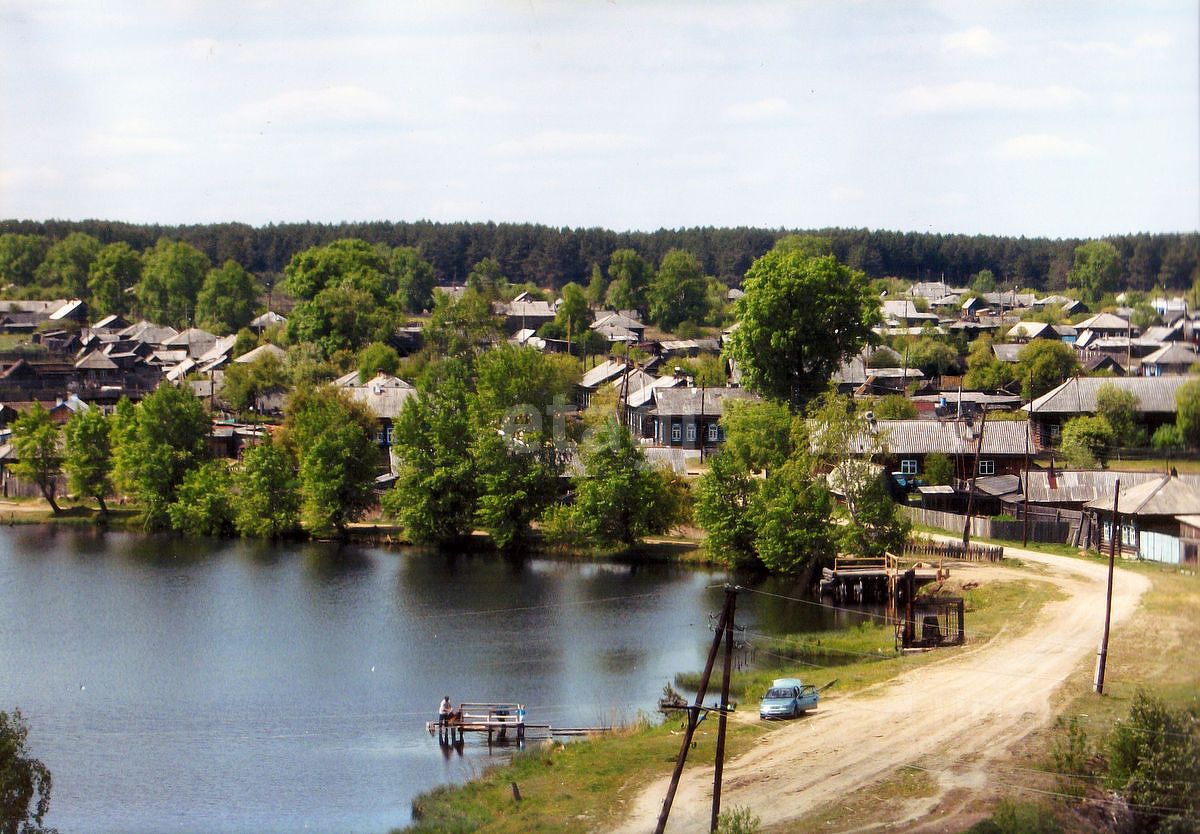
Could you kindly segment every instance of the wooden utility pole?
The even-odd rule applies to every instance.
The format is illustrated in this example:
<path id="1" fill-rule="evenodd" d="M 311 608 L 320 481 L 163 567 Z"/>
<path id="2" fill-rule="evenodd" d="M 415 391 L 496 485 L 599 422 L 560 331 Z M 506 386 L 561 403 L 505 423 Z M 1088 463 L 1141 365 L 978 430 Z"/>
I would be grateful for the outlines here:
<path id="1" fill-rule="evenodd" d="M 718 732 L 716 747 L 713 793 L 710 828 L 710 832 L 716 832 L 720 813 L 722 781 L 726 730 L 733 647 L 734 613 L 736 605 L 736 587 L 731 590 L 727 587 L 727 594 L 732 593 L 729 604 L 729 614 L 725 628 L 725 646 L 721 696 L 719 705 Z"/>
<path id="2" fill-rule="evenodd" d="M 1118 510 L 1119 506 L 1120 480 L 1116 480 L 1112 519 L 1110 533 L 1110 542 L 1109 563 L 1107 583 L 1105 618 L 1103 631 L 1098 653 L 1094 690 L 1097 694 L 1103 694 L 1103 689 L 1110 630 L 1112 595 L 1116 548 L 1118 539 L 1120 535 Z"/>
<path id="3" fill-rule="evenodd" d="M 963 534 L 964 559 L 965 552 L 969 546 L 974 494 L 980 459 L 987 412 L 986 404 L 983 404 L 980 429 L 976 447 L 972 472 L 969 483 L 968 502 Z"/>
<path id="4" fill-rule="evenodd" d="M 1029 484 L 1028 480 L 1030 463 L 1030 436 L 1033 413 L 1033 401 L 1031 398 L 1030 413 L 1026 421 L 1024 472 L 1024 481 L 1022 486 L 1023 500 L 1023 547 L 1028 546 L 1028 538 Z M 1031 368 L 1030 373 L 1030 391 L 1032 396 L 1033 386 L 1033 372 Z"/>
<path id="5" fill-rule="evenodd" d="M 663 834 L 666 826 L 678 785 L 691 743 L 698 725 L 704 698 L 709 683 L 714 662 L 727 624 L 732 619 L 736 590 L 727 584 L 725 591 L 725 603 L 717 623 L 716 632 L 706 662 L 694 703 L 688 710 L 687 725 L 676 762 L 655 830 L 655 834 Z"/>

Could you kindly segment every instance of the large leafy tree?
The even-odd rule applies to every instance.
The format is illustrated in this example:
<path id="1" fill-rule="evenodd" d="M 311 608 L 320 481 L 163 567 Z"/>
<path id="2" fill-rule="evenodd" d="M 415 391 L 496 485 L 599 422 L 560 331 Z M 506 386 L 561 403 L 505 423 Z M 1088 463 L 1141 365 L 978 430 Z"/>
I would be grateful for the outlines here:
<path id="1" fill-rule="evenodd" d="M 1088 468 L 1104 465 L 1114 444 L 1115 435 L 1111 426 L 1103 416 L 1088 416 L 1084 415 L 1070 419 L 1063 425 L 1061 445 L 1062 453 L 1072 465 L 1081 468 Z"/>
<path id="2" fill-rule="evenodd" d="M 167 508 L 172 529 L 187 535 L 202 536 L 215 536 L 228 535 L 233 529 L 234 510 L 231 495 L 231 476 L 225 461 L 213 460 L 202 463 L 186 473 L 178 489 L 176 500 Z"/>
<path id="3" fill-rule="evenodd" d="M 1143 446 L 1147 437 L 1145 431 L 1137 422 L 1137 409 L 1139 402 L 1137 395 L 1132 392 L 1119 388 L 1114 383 L 1103 383 L 1096 392 L 1096 414 L 1106 419 L 1113 430 L 1116 445 L 1127 447 Z"/>
<path id="4" fill-rule="evenodd" d="M 1026 344 L 1019 352 L 1016 373 L 1022 385 L 1023 395 L 1028 399 L 1038 397 L 1054 388 L 1079 371 L 1080 367 L 1076 351 L 1069 345 L 1058 341 L 1039 339 Z"/>
<path id="5" fill-rule="evenodd" d="M 737 460 L 748 471 L 767 472 L 783 465 L 792 454 L 794 448 L 793 429 L 793 416 L 783 403 L 768 401 L 735 400 L 726 404 L 720 422 L 726 437 L 723 452 Z"/>
<path id="6" fill-rule="evenodd" d="M 878 316 L 877 301 L 870 292 L 865 275 L 838 262 L 832 255 L 810 257 L 799 247 L 777 247 L 753 262 L 743 287 L 746 294 L 734 306 L 741 323 L 727 342 L 726 354 L 740 365 L 747 383 L 769 397 L 787 402 L 796 411 L 823 389 L 840 363 L 859 351 L 872 335 L 871 328 Z"/>
<path id="7" fill-rule="evenodd" d="M 143 264 L 141 256 L 124 242 L 116 242 L 102 248 L 92 262 L 88 274 L 88 288 L 90 292 L 90 307 L 93 315 L 122 314 L 128 312 L 130 305 L 129 289 L 137 286 L 141 279 Z"/>
<path id="8" fill-rule="evenodd" d="M 1190 448 L 1200 447 L 1200 378 L 1193 378 L 1184 383 L 1177 389 L 1175 397 L 1176 403 L 1176 424 L 1184 443 Z"/>
<path id="9" fill-rule="evenodd" d="M 708 310 L 707 281 L 700 263 L 692 253 L 674 249 L 665 254 L 647 292 L 649 317 L 651 321 L 666 330 L 671 330 L 684 321 L 699 322 L 705 318 Z"/>
<path id="10" fill-rule="evenodd" d="M 41 761 L 31 756 L 26 746 L 29 731 L 18 708 L 11 713 L 0 711 L 0 834 L 53 834 L 54 830 L 43 828 L 43 820 L 49 809 L 52 787 L 52 774 Z"/>
<path id="11" fill-rule="evenodd" d="M 555 322 L 564 334 L 569 334 L 573 342 L 578 346 L 587 334 L 589 325 L 591 321 L 591 313 L 585 291 L 577 284 L 570 282 L 564 286 L 561 292 L 561 301 L 556 316 Z"/>
<path id="12" fill-rule="evenodd" d="M 426 343 L 437 354 L 450 357 L 468 357 L 498 337 L 501 327 L 499 318 L 494 312 L 488 297 L 469 287 L 458 299 L 441 292 L 435 293 L 434 307 L 425 330 Z"/>
<path id="13" fill-rule="evenodd" d="M 1075 248 L 1073 264 L 1067 276 L 1068 285 L 1079 289 L 1086 303 L 1093 303 L 1105 293 L 1116 289 L 1120 280 L 1121 270 L 1120 253 L 1111 242 L 1104 240 L 1095 240 L 1081 244 Z"/>
<path id="14" fill-rule="evenodd" d="M 394 425 L 392 450 L 396 460 L 396 484 L 384 497 L 383 509 L 399 520 L 411 537 L 418 541 L 438 544 L 451 542 L 470 534 L 473 527 L 479 488 L 477 469 L 472 455 L 473 431 L 468 365 L 460 359 L 447 359 L 428 368 L 417 383 L 418 395 L 407 400 Z"/>
<path id="15" fill-rule="evenodd" d="M 65 450 L 64 468 L 67 475 L 69 488 L 77 495 L 93 497 L 97 501 L 101 515 L 107 515 L 106 496 L 112 489 L 112 477 L 113 461 L 109 419 L 95 407 L 76 412 L 64 426 Z"/>
<path id="16" fill-rule="evenodd" d="M 620 544 L 631 545 L 647 535 L 665 532 L 677 522 L 677 503 L 670 480 L 663 471 L 649 466 L 643 453 L 627 428 L 610 418 L 592 436 L 582 450 L 583 475 L 577 480 L 575 510 L 579 526 L 588 537 L 604 545 Z"/>
<path id="17" fill-rule="evenodd" d="M 968 370 L 963 381 L 964 387 L 970 390 L 994 391 L 1009 385 L 1015 380 L 1017 373 L 1016 369 L 1012 364 L 1001 361 L 995 354 L 992 348 L 993 342 L 989 335 L 983 334 L 972 343 L 967 359 Z"/>
<path id="18" fill-rule="evenodd" d="M 32 408 L 12 424 L 12 443 L 17 462 L 12 465 L 13 474 L 36 484 L 56 515 L 61 510 L 56 502 L 57 484 L 62 465 L 62 455 L 59 430 L 46 409 L 36 401 Z"/>
<path id="19" fill-rule="evenodd" d="M 696 519 L 705 530 L 707 548 L 716 555 L 723 556 L 736 564 L 747 564 L 757 559 L 756 543 L 758 532 L 753 511 L 761 481 L 752 475 L 744 459 L 725 448 L 711 459 L 708 471 L 696 483 L 695 509 Z"/>
<path id="20" fill-rule="evenodd" d="M 34 283 L 37 269 L 46 255 L 50 246 L 48 239 L 42 235 L 5 233 L 0 236 L 0 286 L 13 285 L 19 287 L 24 287 Z"/>
<path id="21" fill-rule="evenodd" d="M 197 296 L 195 321 L 202 327 L 220 334 L 234 333 L 249 324 L 253 317 L 258 303 L 259 288 L 253 276 L 234 260 L 227 260 L 221 268 L 209 271 Z"/>
<path id="22" fill-rule="evenodd" d="M 410 313 L 418 313 L 431 307 L 433 302 L 433 290 L 436 283 L 436 277 L 431 265 L 422 258 L 419 251 L 412 247 L 398 247 L 391 250 L 388 258 L 389 268 L 395 283 L 397 300 L 401 308 Z"/>
<path id="23" fill-rule="evenodd" d="M 164 528 L 169 522 L 168 507 L 175 501 L 179 487 L 188 471 L 200 463 L 205 456 L 205 439 L 210 429 L 210 420 L 201 402 L 188 388 L 163 385 L 137 405 L 133 414 L 119 412 L 114 429 L 119 480 L 142 504 L 147 528 Z"/>
<path id="24" fill-rule="evenodd" d="M 400 364 L 400 357 L 397 351 L 389 345 L 379 342 L 373 342 L 362 349 L 358 355 L 359 382 L 366 382 L 381 373 L 390 375 L 395 374 Z"/>
<path id="25" fill-rule="evenodd" d="M 373 501 L 371 489 L 379 468 L 380 454 L 374 441 L 375 418 L 364 406 L 352 400 L 341 390 L 327 386 L 295 391 L 288 403 L 284 428 L 285 443 L 298 462 L 302 520 L 312 533 L 319 536 L 344 533 L 347 524 L 361 516 Z"/>
<path id="26" fill-rule="evenodd" d="M 314 246 L 295 254 L 284 270 L 285 276 L 283 287 L 288 293 L 301 300 L 310 300 L 327 287 L 347 283 L 361 287 L 370 286 L 384 296 L 391 282 L 386 251 L 358 239 L 338 239 L 324 246 Z"/>
<path id="27" fill-rule="evenodd" d="M 275 354 L 267 353 L 250 362 L 242 363 L 234 362 L 229 364 L 223 376 L 219 397 L 233 412 L 244 412 L 256 407 L 261 397 L 285 389 L 289 381 L 288 373 L 282 361 Z"/>
<path id="28" fill-rule="evenodd" d="M 152 249 L 143 253 L 142 279 L 137 288 L 137 296 L 142 315 L 154 322 L 179 328 L 184 327 L 192 320 L 197 296 L 211 267 L 210 259 L 188 243 L 161 238 Z"/>
<path id="29" fill-rule="evenodd" d="M 241 467 L 234 473 L 234 488 L 237 494 L 235 502 L 234 526 L 242 536 L 276 538 L 294 534 L 300 527 L 298 481 L 294 459 L 281 444 L 273 443 L 268 439 L 244 452 Z"/>
<path id="30" fill-rule="evenodd" d="M 633 249 L 623 248 L 614 251 L 610 257 L 608 269 L 609 284 L 606 290 L 607 305 L 615 309 L 635 310 L 644 311 L 646 307 L 646 291 L 653 277 L 653 267 Z"/>
<path id="31" fill-rule="evenodd" d="M 814 563 L 830 562 L 837 549 L 829 520 L 833 510 L 833 501 L 825 485 L 807 473 L 799 462 L 792 461 L 768 475 L 761 485 L 752 503 L 750 525 L 755 531 L 754 548 L 760 560 L 770 569 L 781 572 L 794 572 Z"/>
<path id="32" fill-rule="evenodd" d="M 36 272 L 36 280 L 43 288 L 73 297 L 84 297 L 88 290 L 89 269 L 101 250 L 101 243 L 95 237 L 81 232 L 73 232 L 51 246 Z"/>

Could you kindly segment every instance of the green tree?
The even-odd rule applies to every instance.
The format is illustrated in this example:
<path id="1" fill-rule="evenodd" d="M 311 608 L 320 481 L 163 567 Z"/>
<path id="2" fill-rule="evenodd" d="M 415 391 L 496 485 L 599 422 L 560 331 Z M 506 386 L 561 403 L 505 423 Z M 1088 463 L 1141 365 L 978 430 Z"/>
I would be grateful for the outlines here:
<path id="1" fill-rule="evenodd" d="M 608 288 L 608 281 L 598 263 L 593 263 L 589 282 L 586 293 L 588 302 L 593 305 L 598 306 L 604 303 Z"/>
<path id="2" fill-rule="evenodd" d="M 1075 349 L 1068 345 L 1059 341 L 1038 339 L 1027 344 L 1019 351 L 1016 372 L 1022 386 L 1023 396 L 1027 399 L 1038 397 L 1061 384 L 1065 380 L 1079 372 L 1080 366 Z"/>
<path id="3" fill-rule="evenodd" d="M 116 444 L 114 455 L 118 462 L 119 479 L 143 505 L 145 526 L 151 529 L 166 527 L 169 521 L 168 508 L 176 499 L 178 489 L 188 471 L 200 463 L 205 454 L 205 440 L 210 430 L 210 420 L 201 402 L 189 388 L 163 385 L 138 404 L 132 417 L 127 412 L 118 416 L 113 433 Z"/>
<path id="4" fill-rule="evenodd" d="M 878 302 L 870 293 L 864 274 L 838 263 L 833 256 L 805 257 L 801 252 L 775 248 L 754 262 L 743 285 L 746 294 L 734 306 L 741 323 L 727 342 L 726 355 L 740 364 L 746 383 L 769 397 L 785 401 L 796 411 L 821 390 L 842 361 L 856 354 L 872 336 L 871 328 L 878 316 Z"/>
<path id="5" fill-rule="evenodd" d="M 223 376 L 219 397 L 233 412 L 245 412 L 253 408 L 258 409 L 260 398 L 284 390 L 288 385 L 289 377 L 282 361 L 273 353 L 265 353 L 251 362 L 232 362 L 227 366 Z"/>
<path id="6" fill-rule="evenodd" d="M 942 376 L 958 364 L 958 352 L 949 345 L 936 339 L 928 337 L 920 337 L 912 342 L 909 347 L 908 360 L 908 366 L 919 369 L 928 376 Z"/>
<path id="7" fill-rule="evenodd" d="M 395 349 L 389 345 L 379 342 L 373 342 L 365 347 L 359 352 L 358 359 L 359 381 L 366 382 L 381 373 L 389 375 L 395 375 L 401 361 L 399 355 Z"/>
<path id="8" fill-rule="evenodd" d="M 482 346 L 498 338 L 501 328 L 500 319 L 494 312 L 490 301 L 483 294 L 468 288 L 459 299 L 444 293 L 435 293 L 434 308 L 425 331 L 426 342 L 435 355 L 451 357 L 467 357 L 480 350 Z"/>
<path id="9" fill-rule="evenodd" d="M 234 260 L 227 260 L 221 268 L 209 270 L 197 295 L 195 319 L 199 326 L 219 334 L 233 333 L 246 326 L 253 319 L 258 303 L 259 287 L 253 276 Z"/>
<path id="10" fill-rule="evenodd" d="M 586 295 L 583 289 L 573 282 L 569 282 L 562 288 L 560 305 L 556 315 L 555 322 L 565 334 L 570 334 L 573 344 L 578 345 L 588 331 L 592 318 Z M 573 352 L 582 353 L 577 350 Z"/>
<path id="11" fill-rule="evenodd" d="M 1200 773 L 1200 720 L 1186 709 L 1171 709 L 1160 699 L 1143 690 L 1136 693 L 1127 721 L 1117 721 L 1109 741 L 1107 787 L 1118 792 L 1127 803 L 1133 818 L 1132 831 L 1169 833 L 1195 831 L 1195 822 L 1200 813 L 1200 798 L 1193 783 L 1182 775 Z"/>
<path id="12" fill-rule="evenodd" d="M 972 343 L 967 359 L 967 371 L 962 384 L 969 390 L 994 391 L 1008 386 L 1015 381 L 1018 372 L 1012 364 L 1003 362 L 997 358 L 992 349 L 992 338 L 984 333 Z"/>
<path id="13" fill-rule="evenodd" d="M 757 531 L 752 510 L 761 481 L 752 476 L 744 458 L 730 453 L 727 446 L 711 459 L 708 471 L 699 478 L 696 485 L 695 509 L 696 519 L 706 532 L 706 545 L 711 553 L 725 557 L 734 564 L 745 565 L 757 560 L 756 540 Z"/>
<path id="14" fill-rule="evenodd" d="M 128 313 L 130 304 L 130 289 L 137 286 L 141 280 L 143 263 L 140 255 L 124 242 L 116 242 L 102 248 L 90 265 L 87 280 L 90 297 L 89 305 L 93 316 Z"/>
<path id="15" fill-rule="evenodd" d="M 64 426 L 65 452 L 64 465 L 70 490 L 80 496 L 89 496 L 96 499 L 101 515 L 108 515 L 105 497 L 112 489 L 112 476 L 113 462 L 109 420 L 98 408 L 89 408 L 75 413 Z"/>
<path id="16" fill-rule="evenodd" d="M 13 285 L 19 287 L 29 286 L 35 282 L 37 269 L 45 257 L 50 247 L 48 239 L 41 235 L 5 233 L 0 236 L 0 286 Z"/>
<path id="17" fill-rule="evenodd" d="M 321 289 L 313 299 L 299 302 L 289 314 L 286 331 L 289 343 L 316 342 L 327 358 L 340 350 L 355 350 L 372 341 L 387 341 L 394 333 L 399 323 L 398 314 L 390 305 L 379 303 L 374 295 L 367 290 L 347 284 L 338 284 Z"/>
<path id="18" fill-rule="evenodd" d="M 1164 451 L 1173 451 L 1185 448 L 1183 437 L 1178 427 L 1173 424 L 1166 424 L 1158 427 L 1153 434 L 1150 441 L 1153 448 Z"/>
<path id="19" fill-rule="evenodd" d="M 396 483 L 383 499 L 383 510 L 400 521 L 413 540 L 438 544 L 449 543 L 470 534 L 473 528 L 479 487 L 477 470 L 471 451 L 474 439 L 468 367 L 461 359 L 449 359 L 431 366 L 417 382 L 418 395 L 406 401 L 394 425 L 392 450 L 396 460 Z"/>
<path id="20" fill-rule="evenodd" d="M 1190 379 L 1177 389 L 1175 397 L 1177 409 L 1176 418 L 1176 425 L 1183 440 L 1189 448 L 1200 447 L 1200 379 Z"/>
<path id="21" fill-rule="evenodd" d="M 374 502 L 371 490 L 379 468 L 380 454 L 374 440 L 376 419 L 364 406 L 350 399 L 343 391 L 327 386 L 296 391 L 288 401 L 283 432 L 286 445 L 298 462 L 302 518 L 307 528 L 316 536 L 344 533 L 347 524 L 359 517 Z"/>
<path id="22" fill-rule="evenodd" d="M 833 501 L 825 485 L 810 476 L 798 461 L 793 461 L 771 472 L 762 483 L 752 504 L 751 525 L 756 532 L 754 548 L 760 560 L 771 570 L 785 573 L 799 571 L 811 564 L 830 563 L 836 551 L 829 520 L 833 510 Z"/>
<path id="23" fill-rule="evenodd" d="M 501 289 L 507 284 L 507 280 L 503 274 L 501 266 L 494 258 L 486 257 L 474 265 L 467 277 L 466 286 L 490 301 L 497 298 Z"/>
<path id="24" fill-rule="evenodd" d="M 897 394 L 893 394 L 877 398 L 871 406 L 876 419 L 883 420 L 916 419 L 919 415 L 916 406 L 907 397 Z"/>
<path id="25" fill-rule="evenodd" d="M 211 266 L 208 258 L 201 252 L 187 243 L 160 238 L 154 247 L 143 253 L 142 277 L 137 289 L 137 297 L 142 315 L 151 321 L 179 328 L 187 326 L 193 317 L 197 295 Z"/>
<path id="26" fill-rule="evenodd" d="M 231 497 L 231 476 L 225 461 L 211 460 L 200 464 L 186 473 L 179 486 L 176 499 L 167 509 L 172 528 L 178 532 L 194 536 L 222 536 L 232 533 L 234 512 Z"/>
<path id="27" fill-rule="evenodd" d="M 783 465 L 793 452 L 793 416 L 782 403 L 769 401 L 734 400 L 726 403 L 720 422 L 726 438 L 722 452 L 737 461 L 743 469 L 754 472 L 768 472 Z"/>
<path id="28" fill-rule="evenodd" d="M 930 485 L 951 485 L 955 475 L 953 462 L 948 455 L 941 453 L 932 453 L 925 456 L 925 463 L 924 481 Z"/>
<path id="29" fill-rule="evenodd" d="M 1113 430 L 1116 444 L 1123 447 L 1136 447 L 1144 445 L 1146 439 L 1144 430 L 1137 422 L 1138 397 L 1132 392 L 1119 388 L 1114 383 L 1103 383 L 1096 392 L 1096 413 L 1106 419 Z"/>
<path id="30" fill-rule="evenodd" d="M 678 518 L 670 511 L 677 506 L 667 478 L 658 470 L 648 467 L 644 454 L 626 428 L 610 418 L 590 439 L 580 453 L 585 473 L 577 480 L 575 508 L 580 527 L 589 538 L 605 545 L 615 544 L 632 545 L 644 536 L 669 530 Z"/>
<path id="31" fill-rule="evenodd" d="M 43 820 L 49 809 L 52 787 L 51 771 L 39 760 L 32 757 L 26 747 L 28 728 L 19 709 L 15 709 L 11 714 L 0 710 L 0 834 L 54 834 L 54 829 L 43 828 Z"/>
<path id="32" fill-rule="evenodd" d="M 300 508 L 299 487 L 294 460 L 281 444 L 273 443 L 268 436 L 264 441 L 251 447 L 243 454 L 242 465 L 234 473 L 233 485 L 236 493 L 233 523 L 238 533 L 246 537 L 278 538 L 295 534 L 300 528 Z"/>
<path id="33" fill-rule="evenodd" d="M 991 270 L 985 268 L 976 273 L 971 282 L 971 288 L 979 293 L 987 293 L 994 292 L 996 288 L 996 281 L 995 276 Z"/>
<path id="34" fill-rule="evenodd" d="M 324 246 L 314 246 L 295 254 L 285 268 L 283 287 L 286 292 L 301 300 L 313 300 L 324 288 L 336 286 L 352 286 L 370 293 L 377 302 L 394 292 L 394 279 L 390 277 L 390 269 L 386 251 L 358 239 L 340 239 Z"/>
<path id="35" fill-rule="evenodd" d="M 400 308 L 411 313 L 418 313 L 432 307 L 434 287 L 436 283 L 436 277 L 432 266 L 421 257 L 419 250 L 412 247 L 397 247 L 392 249 L 388 257 L 389 268 L 396 286 L 395 295 Z"/>
<path id="36" fill-rule="evenodd" d="M 665 330 L 670 331 L 684 321 L 696 322 L 705 319 L 707 312 L 707 282 L 700 263 L 692 253 L 673 248 L 663 256 L 657 271 L 647 290 L 649 320 Z"/>
<path id="37" fill-rule="evenodd" d="M 1112 427 L 1103 416 L 1080 416 L 1068 420 L 1063 427 L 1061 445 L 1062 453 L 1072 465 L 1078 468 L 1091 468 L 1105 463 L 1115 442 L 1115 437 Z"/>
<path id="38" fill-rule="evenodd" d="M 1085 303 L 1093 304 L 1105 293 L 1115 290 L 1118 286 L 1121 272 L 1120 255 L 1116 248 L 1111 242 L 1104 240 L 1095 240 L 1081 244 L 1074 250 L 1074 262 L 1067 276 L 1068 286 L 1079 289 Z"/>
<path id="39" fill-rule="evenodd" d="M 653 277 L 653 269 L 634 249 L 616 249 L 610 257 L 608 269 L 609 285 L 606 292 L 607 304 L 614 309 L 646 311 L 646 291 Z"/>
<path id="40" fill-rule="evenodd" d="M 17 460 L 11 467 L 13 474 L 36 484 L 56 515 L 61 511 L 55 500 L 58 479 L 62 466 L 62 456 L 59 430 L 48 412 L 40 403 L 35 401 L 31 409 L 20 417 L 12 424 L 12 444 Z"/>
<path id="41" fill-rule="evenodd" d="M 61 293 L 73 298 L 81 298 L 87 295 L 89 270 L 101 250 L 100 241 L 90 235 L 80 232 L 72 232 L 51 246 L 36 271 L 36 280 L 44 288 Z"/>

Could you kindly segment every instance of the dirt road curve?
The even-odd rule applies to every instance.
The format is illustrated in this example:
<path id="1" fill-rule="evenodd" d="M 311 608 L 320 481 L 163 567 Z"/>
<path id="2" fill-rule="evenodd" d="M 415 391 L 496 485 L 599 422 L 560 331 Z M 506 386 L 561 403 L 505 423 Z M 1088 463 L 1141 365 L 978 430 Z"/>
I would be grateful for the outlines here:
<path id="1" fill-rule="evenodd" d="M 1102 627 L 1107 569 L 1105 565 L 1010 548 L 1007 554 L 1046 567 L 1045 573 L 1020 572 L 1021 576 L 1055 582 L 1070 598 L 1043 606 L 1033 627 L 1019 636 L 1000 635 L 954 656 L 903 675 L 885 685 L 847 698 L 828 698 L 817 712 L 765 737 L 756 748 L 726 763 L 722 807 L 748 806 L 768 825 L 798 818 L 824 804 L 885 777 L 909 762 L 937 771 L 939 795 L 910 803 L 903 811 L 910 821 L 925 815 L 951 788 L 984 786 L 988 760 L 998 756 L 1030 730 L 1051 720 L 1051 694 L 1085 657 L 1094 658 Z M 689 765 L 679 787 L 667 832 L 707 832 L 712 788 L 712 766 Z M 632 813 L 617 831 L 652 832 L 666 792 L 667 778 L 652 783 L 631 802 Z M 1137 574 L 1118 569 L 1113 602 L 1114 629 L 1132 614 L 1150 581 Z M 954 568 L 956 578 L 994 576 L 999 568 L 964 566 Z M 741 720 L 757 720 L 756 711 L 748 711 Z"/>

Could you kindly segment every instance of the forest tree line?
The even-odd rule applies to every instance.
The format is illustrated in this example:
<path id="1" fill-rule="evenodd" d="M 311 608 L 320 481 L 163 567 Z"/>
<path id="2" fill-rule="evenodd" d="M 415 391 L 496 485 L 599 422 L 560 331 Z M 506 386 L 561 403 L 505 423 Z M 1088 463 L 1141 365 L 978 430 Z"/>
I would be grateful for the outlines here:
<path id="1" fill-rule="evenodd" d="M 1076 248 L 1085 240 L 905 232 L 832 228 L 809 230 L 702 227 L 644 232 L 621 232 L 598 228 L 562 228 L 533 224 L 393 222 L 271 224 L 259 227 L 236 223 L 182 225 L 136 224 L 99 220 L 67 221 L 0 220 L 0 234 L 42 235 L 52 242 L 81 231 L 106 244 L 122 242 L 139 251 L 152 248 L 161 237 L 193 244 L 216 265 L 232 260 L 261 277 L 279 274 L 297 252 L 344 238 L 358 238 L 373 244 L 417 248 L 441 283 L 462 283 L 474 265 L 489 257 L 498 262 L 505 275 L 555 289 L 568 282 L 587 283 L 594 264 L 606 264 L 615 250 L 632 249 L 651 262 L 659 262 L 670 249 L 695 253 L 705 272 L 728 284 L 738 285 L 751 263 L 787 234 L 816 234 L 830 241 L 838 260 L 873 277 L 895 276 L 909 280 L 941 280 L 962 285 L 982 270 L 990 270 L 1004 288 L 1024 287 L 1044 291 L 1064 289 Z M 1137 234 L 1106 237 L 1120 253 L 1120 286 L 1145 292 L 1159 286 L 1169 290 L 1187 290 L 1200 275 L 1200 233 Z"/>

